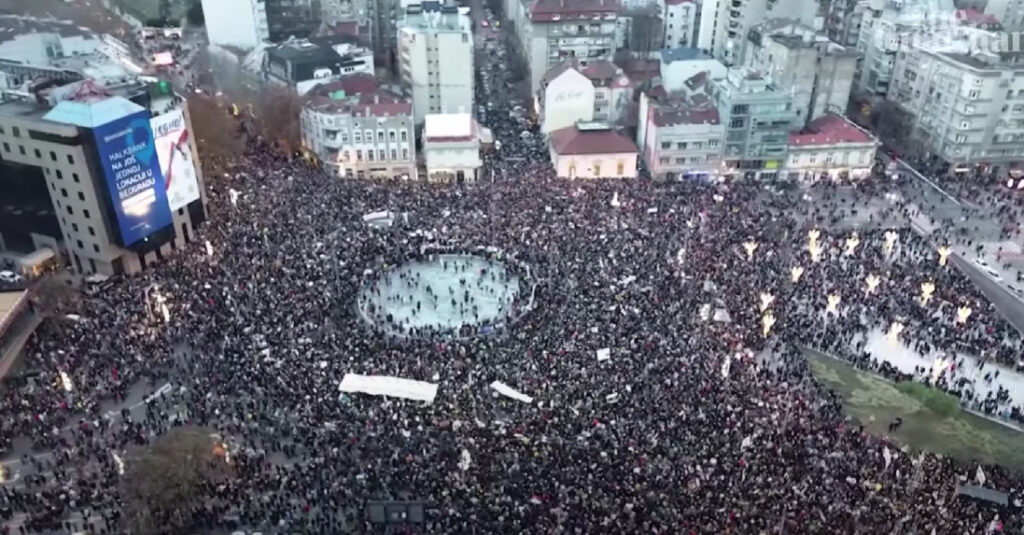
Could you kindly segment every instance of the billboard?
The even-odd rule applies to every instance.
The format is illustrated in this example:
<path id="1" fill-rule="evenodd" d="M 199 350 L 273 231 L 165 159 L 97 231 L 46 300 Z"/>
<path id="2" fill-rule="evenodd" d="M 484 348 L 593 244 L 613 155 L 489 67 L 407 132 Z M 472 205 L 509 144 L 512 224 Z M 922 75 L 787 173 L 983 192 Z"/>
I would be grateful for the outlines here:
<path id="1" fill-rule="evenodd" d="M 179 109 L 152 118 L 151 123 L 156 150 L 164 183 L 170 211 L 175 211 L 198 199 L 200 194 L 193 156 L 188 140 L 189 135 L 183 112 Z"/>
<path id="2" fill-rule="evenodd" d="M 99 126 L 93 129 L 101 168 L 105 176 L 122 245 L 129 246 L 146 238 L 155 232 L 172 224 L 172 218 L 155 149 L 148 111 L 143 110 Z"/>

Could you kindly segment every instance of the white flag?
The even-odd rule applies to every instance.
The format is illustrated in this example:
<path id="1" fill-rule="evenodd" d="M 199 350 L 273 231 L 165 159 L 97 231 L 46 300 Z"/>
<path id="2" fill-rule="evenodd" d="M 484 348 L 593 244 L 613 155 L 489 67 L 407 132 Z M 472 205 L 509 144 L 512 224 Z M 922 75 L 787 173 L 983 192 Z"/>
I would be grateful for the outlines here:
<path id="1" fill-rule="evenodd" d="M 722 374 L 723 378 L 728 378 L 731 365 L 732 356 L 727 354 L 725 360 L 722 366 Z"/>
<path id="2" fill-rule="evenodd" d="M 976 472 L 976 481 L 979 486 L 983 486 L 987 480 L 987 479 L 983 471 L 981 466 L 979 465 Z"/>
<path id="3" fill-rule="evenodd" d="M 472 463 L 471 455 L 467 449 L 463 449 L 461 455 L 459 466 L 462 471 L 467 471 L 470 467 Z"/>
<path id="4" fill-rule="evenodd" d="M 885 464 L 885 469 L 887 470 L 891 463 L 892 456 L 890 450 L 885 446 L 883 446 L 883 456 Z"/>
<path id="5" fill-rule="evenodd" d="M 751 447 L 752 445 L 752 438 L 751 436 L 747 436 L 742 440 L 741 445 L 741 449 L 745 449 Z"/>

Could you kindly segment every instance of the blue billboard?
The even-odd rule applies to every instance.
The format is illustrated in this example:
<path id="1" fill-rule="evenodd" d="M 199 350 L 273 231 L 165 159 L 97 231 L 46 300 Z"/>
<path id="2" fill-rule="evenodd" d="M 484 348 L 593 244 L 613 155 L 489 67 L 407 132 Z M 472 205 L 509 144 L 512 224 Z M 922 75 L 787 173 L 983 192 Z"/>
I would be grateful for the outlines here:
<path id="1" fill-rule="evenodd" d="M 122 245 L 127 247 L 146 238 L 155 232 L 172 224 L 172 218 L 151 128 L 149 112 L 139 111 L 93 129 L 101 167 L 104 173 L 118 227 Z"/>

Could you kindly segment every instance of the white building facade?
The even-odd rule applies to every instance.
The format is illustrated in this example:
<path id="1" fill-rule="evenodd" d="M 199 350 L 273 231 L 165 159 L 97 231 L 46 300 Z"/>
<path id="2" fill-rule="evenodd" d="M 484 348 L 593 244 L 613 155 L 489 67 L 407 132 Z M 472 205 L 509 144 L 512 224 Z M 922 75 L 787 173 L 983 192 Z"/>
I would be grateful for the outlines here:
<path id="1" fill-rule="evenodd" d="M 684 84 L 698 74 L 705 71 L 710 79 L 721 79 L 727 76 L 727 67 L 719 60 L 700 50 L 691 48 L 662 49 L 659 69 L 662 84 L 669 93 L 685 90 Z"/>
<path id="2" fill-rule="evenodd" d="M 962 170 L 968 167 L 985 166 L 991 171 L 1005 169 L 1012 163 L 1024 160 L 1024 62 L 1014 58 L 980 54 L 971 55 L 917 48 L 900 51 L 893 75 L 893 84 L 888 97 L 913 116 L 912 138 L 921 143 L 924 149 L 936 158 Z"/>
<path id="3" fill-rule="evenodd" d="M 811 122 L 803 132 L 789 135 L 789 152 L 786 164 L 787 178 L 807 182 L 813 182 L 821 180 L 858 179 L 869 178 L 874 164 L 876 151 L 880 143 L 868 133 L 839 115 L 828 115 Z"/>
<path id="4" fill-rule="evenodd" d="M 698 24 L 698 15 L 701 5 L 693 0 L 662 0 L 662 16 L 664 35 L 663 48 L 692 47 L 697 46 Z"/>
<path id="5" fill-rule="evenodd" d="M 538 0 L 531 2 L 524 0 L 506 0 L 506 13 L 513 25 L 530 72 L 531 92 L 538 91 L 543 76 L 550 68 L 564 61 L 574 59 L 582 61 L 612 60 L 616 49 L 619 0 Z"/>
<path id="6" fill-rule="evenodd" d="M 417 179 L 415 132 L 411 103 L 406 99 L 383 90 L 353 95 L 333 91 L 328 87 L 314 91 L 305 104 L 300 117 L 303 148 L 315 155 L 322 167 L 337 176 L 344 178 L 394 178 Z"/>
<path id="7" fill-rule="evenodd" d="M 697 43 L 699 48 L 708 52 L 728 66 L 742 65 L 748 31 L 755 25 L 769 19 L 789 19 L 817 29 L 823 27 L 823 16 L 819 13 L 820 5 L 813 0 L 719 0 L 705 2 L 700 13 L 700 27 Z"/>
<path id="8" fill-rule="evenodd" d="M 648 171 L 653 178 L 669 180 L 684 179 L 711 179 L 717 177 L 720 170 L 722 152 L 724 147 L 725 128 L 721 122 L 717 107 L 705 97 L 693 99 L 681 96 L 673 97 L 653 98 L 644 92 L 640 98 L 637 146 Z"/>
<path id="9" fill-rule="evenodd" d="M 417 124 L 421 124 L 428 113 L 465 113 L 473 110 L 474 88 L 474 41 L 469 18 L 448 7 L 426 12 L 418 5 L 408 7 L 398 33 L 399 70 L 405 94 L 412 99 Z"/>
<path id="10" fill-rule="evenodd" d="M 480 152 L 481 143 L 479 127 L 470 113 L 458 114 L 430 114 L 426 116 L 423 135 L 423 147 L 427 170 L 427 180 L 432 181 L 444 181 L 471 182 L 477 180 L 482 163 Z"/>
<path id="11" fill-rule="evenodd" d="M 211 44 L 222 46 L 231 46 L 245 50 L 249 50 L 270 38 L 266 8 L 264 0 L 202 0 L 202 5 L 208 39 Z"/>
<path id="12" fill-rule="evenodd" d="M 775 25 L 770 22 L 753 28 L 748 35 L 748 45 L 745 57 L 745 66 L 754 71 L 768 74 L 781 89 L 792 92 L 794 109 L 803 124 L 829 113 L 845 113 L 856 73 L 859 54 L 832 41 L 808 27 L 796 24 Z"/>
<path id="13" fill-rule="evenodd" d="M 632 178 L 637 177 L 637 153 L 635 144 L 627 138 L 613 131 L 605 125 L 598 123 L 582 123 L 553 132 L 550 137 L 549 144 L 551 161 L 558 177 L 573 179 Z"/>
<path id="14" fill-rule="evenodd" d="M 540 88 L 535 95 L 535 105 L 541 132 L 545 134 L 571 126 L 580 121 L 588 122 L 594 120 L 595 88 L 590 80 L 577 70 L 567 64 L 563 66 L 555 66 L 545 77 Z M 555 75 L 549 80 L 549 75 Z"/>

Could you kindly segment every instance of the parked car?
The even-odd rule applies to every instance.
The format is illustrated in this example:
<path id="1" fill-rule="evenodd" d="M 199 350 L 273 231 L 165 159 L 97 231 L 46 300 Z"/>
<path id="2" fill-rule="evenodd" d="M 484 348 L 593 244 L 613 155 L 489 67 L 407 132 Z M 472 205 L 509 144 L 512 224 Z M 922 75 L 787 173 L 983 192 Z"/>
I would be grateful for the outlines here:
<path id="1" fill-rule="evenodd" d="M 23 280 L 21 276 L 11 271 L 0 271 L 0 282 L 8 284 L 15 284 L 20 282 Z"/>

